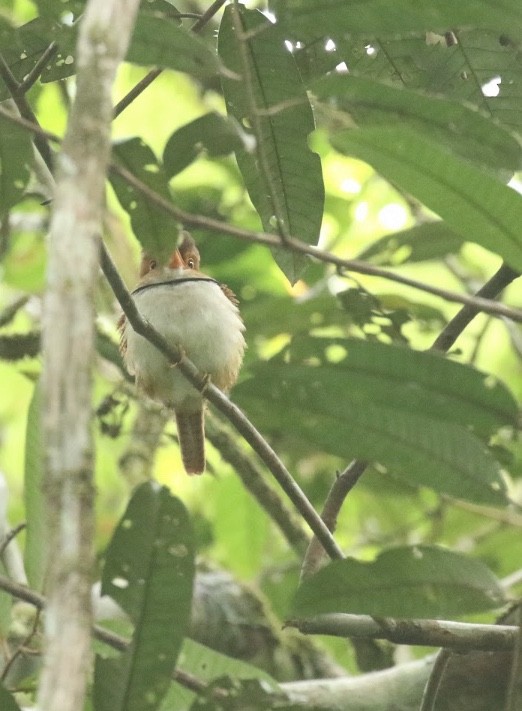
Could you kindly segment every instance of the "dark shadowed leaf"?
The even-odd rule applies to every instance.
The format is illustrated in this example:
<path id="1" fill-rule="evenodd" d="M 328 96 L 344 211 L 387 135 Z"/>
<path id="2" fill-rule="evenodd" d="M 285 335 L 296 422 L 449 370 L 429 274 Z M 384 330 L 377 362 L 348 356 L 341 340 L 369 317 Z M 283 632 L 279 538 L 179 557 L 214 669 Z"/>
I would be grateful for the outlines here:
<path id="1" fill-rule="evenodd" d="M 0 116 L 0 216 L 2 216 L 22 198 L 30 176 L 29 167 L 33 157 L 31 137 L 29 132 Z"/>
<path id="2" fill-rule="evenodd" d="M 136 626 L 130 647 L 116 659 L 96 658 L 94 692 L 96 711 L 152 711 L 159 707 L 170 683 L 171 675 L 184 637 L 190 614 L 194 568 L 194 551 L 190 521 L 184 506 L 164 488 L 152 483 L 145 483 L 136 490 L 106 552 L 102 581 L 102 595 L 109 595 L 122 609 Z"/>
<path id="3" fill-rule="evenodd" d="M 166 175 L 170 178 L 179 173 L 198 157 L 202 152 L 212 157 L 227 155 L 235 150 L 242 150 L 245 146 L 245 140 L 246 135 L 236 121 L 216 113 L 209 113 L 183 126 L 173 133 L 166 144 L 163 156 L 164 167 Z"/>
<path id="4" fill-rule="evenodd" d="M 246 10 L 242 5 L 226 7 L 219 33 L 219 53 L 227 67 L 241 77 L 241 81 L 230 79 L 223 80 L 223 88 L 228 112 L 243 126 L 252 130 L 257 142 L 255 151 L 250 153 L 243 149 L 236 152 L 237 161 L 251 199 L 260 217 L 265 231 L 294 236 L 314 245 L 318 240 L 324 205 L 324 190 L 320 159 L 308 146 L 308 136 L 314 128 L 314 117 L 295 60 L 284 44 L 285 36 L 259 12 Z M 302 257 L 278 250 L 274 257 L 292 284 L 296 281 L 306 264 Z"/>
<path id="5" fill-rule="evenodd" d="M 423 545 L 390 549 L 380 554 L 374 562 L 368 563 L 350 559 L 332 562 L 309 579 L 304 581 L 296 593 L 292 614 L 296 616 L 309 616 L 332 612 L 397 617 L 440 618 L 473 613 L 493 609 L 505 604 L 506 599 L 500 583 L 486 566 L 478 560 L 437 547 Z"/>
<path id="6" fill-rule="evenodd" d="M 332 137 L 332 145 L 342 152 L 368 162 L 384 177 L 415 197 L 440 216 L 465 241 L 475 242 L 503 257 L 508 264 L 517 270 L 522 270 L 522 238 L 519 227 L 522 222 L 522 197 L 513 190 L 461 159 L 430 139 L 407 128 L 393 127 L 379 127 L 366 129 L 342 131 Z"/>
<path id="7" fill-rule="evenodd" d="M 198 77 L 207 77 L 220 73 L 222 67 L 216 54 L 199 38 L 193 33 L 180 26 L 177 21 L 142 13 L 138 17 L 131 42 L 127 54 L 126 61 L 140 65 L 166 67 L 179 71 L 183 71 Z"/>
<path id="8" fill-rule="evenodd" d="M 0 708 L 4 711 L 21 711 L 13 696 L 8 692 L 2 684 L 0 684 Z"/>
<path id="9" fill-rule="evenodd" d="M 460 103 L 426 95 L 362 77 L 347 75 L 332 74 L 315 83 L 312 88 L 319 99 L 333 101 L 334 111 L 334 121 L 339 121 L 339 109 L 345 110 L 359 126 L 376 126 L 407 125 L 418 132 L 422 132 L 441 143 L 456 154 L 478 164 L 497 169 L 519 170 L 522 163 L 522 148 L 519 143 L 508 131 L 474 109 Z"/>
<path id="10" fill-rule="evenodd" d="M 123 208 L 129 213 L 133 230 L 143 249 L 161 262 L 165 261 L 176 246 L 178 234 L 175 221 L 158 207 L 150 202 L 118 175 L 112 173 L 110 177 L 111 184 Z M 139 138 L 133 138 L 128 140 L 116 143 L 113 147 L 113 155 L 117 162 L 161 196 L 170 201 L 170 194 L 167 177 L 151 149 Z"/>
<path id="11" fill-rule="evenodd" d="M 386 0 L 326 0 L 319 3 L 315 0 L 276 0 L 271 3 L 279 21 L 293 30 L 320 33 L 330 36 L 337 33 L 359 33 L 389 35 L 419 31 L 446 31 L 450 28 L 482 27 L 510 32 L 514 37 L 522 38 L 522 8 L 517 0 L 507 0 L 502 3 L 502 12 L 495 0 L 468 0 L 456 3 L 451 0 L 397 0 L 391 3 Z"/>
<path id="12" fill-rule="evenodd" d="M 370 260 L 382 265 L 396 265 L 408 262 L 416 262 L 436 259 L 440 259 L 449 254 L 458 252 L 463 244 L 462 238 L 454 232 L 442 221 L 435 221 L 421 224 L 407 230 L 387 235 L 373 243 L 359 254 L 358 258 L 362 260 Z"/>
<path id="13" fill-rule="evenodd" d="M 227 656 L 194 641 L 186 638 L 179 656 L 179 667 L 205 682 L 210 682 L 215 679 L 226 675 L 236 680 L 259 679 L 265 686 L 273 691 L 277 690 L 278 686 L 274 679 L 265 672 L 252 665 Z M 190 707 L 190 703 L 196 698 L 194 693 L 177 683 L 173 682 L 166 697 L 162 711 L 183 711 Z"/>
<path id="14" fill-rule="evenodd" d="M 403 347 L 365 341 L 333 339 L 299 339 L 281 356 L 251 366 L 253 377 L 235 388 L 234 397 L 264 431 L 302 438 L 331 453 L 347 458 L 355 457 L 381 463 L 391 473 L 415 485 L 423 485 L 456 497 L 491 504 L 505 502 L 505 489 L 498 464 L 481 441 L 473 432 L 485 436 L 504 424 L 514 424 L 517 405 L 505 387 L 472 368 L 449 361 L 434 353 L 414 352 Z"/>

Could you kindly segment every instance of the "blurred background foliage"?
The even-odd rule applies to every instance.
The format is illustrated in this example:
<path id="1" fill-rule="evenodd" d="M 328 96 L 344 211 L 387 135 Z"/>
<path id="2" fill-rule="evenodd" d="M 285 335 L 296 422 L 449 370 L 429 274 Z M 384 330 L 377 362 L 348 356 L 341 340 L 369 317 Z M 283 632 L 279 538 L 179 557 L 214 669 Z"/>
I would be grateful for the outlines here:
<path id="1" fill-rule="evenodd" d="M 232 288 L 240 300 L 248 347 L 237 391 L 237 402 L 256 413 L 254 418 L 319 511 L 335 477 L 349 462 L 287 423 L 288 405 L 255 376 L 262 365 L 285 350 L 295 337 L 357 338 L 425 350 L 460 306 L 380 278 L 338 273 L 334 267 L 309 260 L 293 286 L 265 247 L 201 229 L 194 229 L 204 271 Z M 208 443 L 208 472 L 199 479 L 184 476 L 173 423 L 149 405 L 141 404 L 118 364 L 116 323 L 120 311 L 102 275 L 96 297 L 99 344 L 93 399 L 96 445 L 97 547 L 103 551 L 128 501 L 131 488 L 146 475 L 149 458 L 153 476 L 183 500 L 193 517 L 199 556 L 207 565 L 221 567 L 261 591 L 277 615 L 284 619 L 294 594 L 300 562 L 280 532 L 213 444 Z M 328 136 L 336 117 L 318 105 L 315 115 L 319 126 L 309 141 L 322 160 L 325 192 L 324 215 L 318 245 L 346 259 L 361 257 L 427 283 L 460 292 L 475 291 L 500 265 L 499 256 L 472 241 L 459 238 L 444 224 L 432 225 L 434 215 L 409 194 L 376 173 L 367 163 L 334 150 Z M 351 493 L 339 517 L 336 538 L 346 553 L 368 561 L 386 546 L 435 542 L 482 559 L 500 579 L 520 569 L 519 540 L 522 516 L 517 508 L 455 500 L 433 489 L 390 476 L 382 465 L 371 466 Z M 199 76 L 168 70 L 113 121 L 113 138 L 122 147 L 128 139 L 139 137 L 165 165 L 176 207 L 252 230 L 261 230 L 261 221 L 247 193 L 234 156 L 213 153 L 212 143 L 177 173 L 163 152 L 176 131 L 210 112 L 225 113 L 225 102 L 215 76 Z M 288 36 L 304 74 L 308 68 L 312 79 L 344 61 L 369 79 L 394 81 L 384 57 L 393 57 L 405 87 L 480 102 L 485 95 L 468 92 L 458 51 L 444 35 L 387 38 L 379 48 L 372 40 L 326 45 L 312 57 L 312 45 L 300 44 L 312 27 L 295 23 L 296 38 Z M 35 182 L 3 221 L 0 236 L 0 337 L 38 332 L 46 267 L 45 237 L 50 207 L 41 203 L 46 191 Z M 40 364 L 38 356 L 0 360 L 0 469 L 9 487 L 9 519 L 13 525 L 24 520 L 24 457 L 27 414 Z M 499 377 L 517 398 L 522 392 L 522 338 L 518 324 L 479 314 L 453 347 L 448 358 Z M 127 214 L 109 185 L 104 239 L 129 287 L 136 279 L 140 248 Z M 72 78 L 36 84 L 27 96 L 43 129 L 62 136 L 75 83 Z M 492 443 L 501 464 L 508 468 L 510 498 L 520 500 L 520 447 L 508 425 L 495 433 Z M 500 43 L 497 32 L 495 46 L 497 65 L 484 68 L 483 85 L 510 70 L 516 86 L 520 80 L 520 59 L 514 60 L 509 37 Z M 27 0 L 7 0 L 2 4 L 0 29 L 25 24 L 35 18 L 38 6 Z M 148 72 L 146 68 L 127 63 L 121 67 L 114 90 L 115 104 Z M 478 39 L 476 65 L 493 41 L 491 33 L 479 28 L 465 35 L 459 48 Z M 342 664 L 355 671 L 356 663 L 344 642 L 325 640 Z M 516 281 L 506 290 L 506 302 L 516 305 L 521 299 L 520 284 Z M 200 12 L 206 3 L 176 2 L 181 11 Z M 163 216 L 173 245 L 178 231 L 174 220 Z M 201 36 L 211 47 L 217 27 L 214 21 Z M 251 458 L 248 448 L 235 436 L 235 447 Z M 342 427 L 331 435 L 343 440 Z M 267 10 L 266 2 L 249 4 Z M 426 235 L 407 231 L 422 228 Z M 520 128 L 506 120 L 509 130 Z M 402 656 L 419 654 L 409 649 Z"/>

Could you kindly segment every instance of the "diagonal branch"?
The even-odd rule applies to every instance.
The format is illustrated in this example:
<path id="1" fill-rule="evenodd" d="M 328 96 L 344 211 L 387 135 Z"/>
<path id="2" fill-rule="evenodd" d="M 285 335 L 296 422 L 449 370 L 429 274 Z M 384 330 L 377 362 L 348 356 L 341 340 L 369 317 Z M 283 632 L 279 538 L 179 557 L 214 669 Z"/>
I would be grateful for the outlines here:
<path id="1" fill-rule="evenodd" d="M 137 333 L 145 338 L 157 348 L 171 363 L 176 365 L 180 372 L 226 417 L 260 457 L 267 467 L 321 543 L 330 558 L 342 558 L 343 554 L 326 526 L 306 496 L 272 448 L 238 407 L 233 403 L 215 386 L 206 379 L 184 353 L 173 347 L 147 322 L 142 318 L 132 298 L 106 249 L 102 246 L 101 262 L 104 273 L 129 322 Z"/>

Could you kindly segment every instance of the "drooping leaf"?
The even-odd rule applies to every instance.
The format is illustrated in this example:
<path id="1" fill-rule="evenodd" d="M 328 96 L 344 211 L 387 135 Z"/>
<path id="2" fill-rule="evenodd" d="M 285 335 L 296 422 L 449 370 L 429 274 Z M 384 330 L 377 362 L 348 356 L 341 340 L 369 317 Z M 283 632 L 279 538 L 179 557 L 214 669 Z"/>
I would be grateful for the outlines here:
<path id="1" fill-rule="evenodd" d="M 20 707 L 19 707 L 11 693 L 0 683 L 0 708 L 4 711 L 21 711 Z"/>
<path id="2" fill-rule="evenodd" d="M 164 67 L 185 72 L 197 77 L 209 77 L 220 73 L 223 69 L 218 57 L 197 35 L 182 27 L 174 20 L 170 20 L 141 12 L 138 16 L 133 35 L 126 57 L 126 61 L 140 65 Z"/>
<path id="3" fill-rule="evenodd" d="M 24 562 L 28 580 L 31 587 L 39 592 L 43 589 L 44 578 L 47 562 L 47 555 L 45 513 L 45 506 L 43 490 L 43 481 L 44 453 L 41 416 L 41 391 L 40 386 L 37 382 L 34 389 L 27 416 L 25 447 L 24 480 L 24 501 L 26 516 L 26 535 L 24 551 Z"/>
<path id="4" fill-rule="evenodd" d="M 333 146 L 342 152 L 370 163 L 380 174 L 415 197 L 440 216 L 465 241 L 475 242 L 501 256 L 514 270 L 522 270 L 522 238 L 519 227 L 522 222 L 522 196 L 426 137 L 410 129 L 398 127 L 381 127 L 344 131 L 334 135 L 331 140 Z"/>
<path id="5" fill-rule="evenodd" d="M 334 101 L 334 120 L 339 122 L 339 110 L 344 110 L 360 127 L 402 125 L 424 134 L 441 143 L 454 153 L 478 164 L 497 169 L 519 170 L 522 163 L 522 148 L 519 142 L 507 131 L 474 109 L 460 103 L 426 95 L 362 77 L 334 73 L 314 83 L 312 89 L 319 99 Z"/>
<path id="6" fill-rule="evenodd" d="M 102 583 L 102 595 L 109 595 L 123 609 L 135 626 L 133 637 L 128 649 L 115 659 L 96 658 L 94 689 L 95 711 L 152 711 L 159 707 L 169 686 L 172 672 L 184 637 L 190 614 L 194 568 L 194 552 L 190 521 L 184 506 L 164 488 L 151 483 L 145 483 L 136 490 L 106 552 Z"/>
<path id="7" fill-rule="evenodd" d="M 304 86 L 294 59 L 284 44 L 285 36 L 259 12 L 247 10 L 242 5 L 226 7 L 220 28 L 218 46 L 220 55 L 227 67 L 241 77 L 241 81 L 227 79 L 222 82 L 228 112 L 238 120 L 241 125 L 252 130 L 256 141 L 256 150 L 252 154 L 243 149 L 236 152 L 237 161 L 251 199 L 260 217 L 264 230 L 285 236 L 292 235 L 312 244 L 317 244 L 324 206 L 324 190 L 320 159 L 308 146 L 308 136 L 314 128 L 314 119 Z M 303 257 L 276 250 L 275 258 L 289 280 L 294 284 L 304 267 Z"/>
<path id="8" fill-rule="evenodd" d="M 495 0 L 468 0 L 464 2 L 456 3 L 451 0 L 439 0 L 435 3 L 430 0 L 400 0 L 390 3 L 386 0 L 329 0 L 319 3 L 314 0 L 276 0 L 271 3 L 279 22 L 295 30 L 302 29 L 308 32 L 322 33 L 328 36 L 341 32 L 346 33 L 380 34 L 384 36 L 419 31 L 438 31 L 445 32 L 450 28 L 479 27 L 504 31 L 517 38 L 522 37 L 522 9 L 516 0 L 503 1 L 501 13 Z"/>
<path id="9" fill-rule="evenodd" d="M 498 580 L 484 564 L 470 557 L 437 547 L 423 545 L 419 546 L 393 548 L 383 552 L 371 563 L 348 559 L 333 562 L 302 583 L 295 596 L 292 615 L 297 616 L 309 616 L 331 612 L 397 617 L 430 618 L 440 618 L 479 612 L 499 607 L 506 602 L 505 594 Z"/>
<path id="10" fill-rule="evenodd" d="M 265 672 L 250 664 L 231 658 L 194 641 L 186 638 L 179 656 L 179 667 L 203 681 L 208 682 L 226 675 L 236 680 L 257 679 L 273 691 L 277 690 L 278 686 L 274 679 Z M 162 711 L 184 711 L 188 708 L 195 697 L 194 693 L 174 682 L 169 689 Z"/>
<path id="11" fill-rule="evenodd" d="M 433 221 L 420 224 L 410 229 L 388 235 L 374 242 L 362 251 L 358 256 L 361 260 L 370 260 L 382 265 L 396 265 L 408 262 L 415 262 L 436 259 L 440 259 L 448 254 L 459 252 L 463 242 L 461 237 L 450 229 L 444 221 Z"/>
<path id="12" fill-rule="evenodd" d="M 33 158 L 31 136 L 29 132 L 21 127 L 0 116 L 0 217 L 4 216 L 8 210 L 19 202 L 22 198 L 30 176 L 29 166 Z"/>
<path id="13" fill-rule="evenodd" d="M 17 28 L 8 35 L 2 45 L 2 53 L 5 61 L 15 78 L 21 83 L 52 44 L 54 47 L 46 63 L 41 69 L 40 80 L 44 83 L 65 78 L 75 73 L 74 57 L 77 33 L 77 25 L 62 24 L 50 15 L 44 14 Z M 0 85 L 0 100 L 9 97 L 9 92 L 2 81 Z M 66 10 L 60 2 L 59 7 L 60 14 Z"/>
<path id="14" fill-rule="evenodd" d="M 129 213 L 133 231 L 144 251 L 152 255 L 160 262 L 165 262 L 176 245 L 178 235 L 175 222 L 157 206 L 153 204 L 118 175 L 113 172 L 110 177 L 111 184 L 123 208 Z M 170 193 L 167 179 L 162 166 L 158 162 L 152 150 L 139 138 L 133 138 L 114 144 L 113 155 L 121 166 L 125 168 L 154 191 L 170 202 Z"/>
<path id="15" fill-rule="evenodd" d="M 379 462 L 393 475 L 415 485 L 427 486 L 446 494 L 483 503 L 500 504 L 505 501 L 505 490 L 499 465 L 472 430 L 484 435 L 505 424 L 514 422 L 516 405 L 508 390 L 472 368 L 446 360 L 437 354 L 417 352 L 401 347 L 372 342 L 331 339 L 304 339 L 293 343 L 290 350 L 275 358 L 251 366 L 252 378 L 235 387 L 234 398 L 264 431 L 298 437 L 338 456 Z"/>
<path id="16" fill-rule="evenodd" d="M 244 149 L 247 136 L 236 121 L 212 112 L 200 117 L 182 127 L 173 133 L 166 144 L 163 156 L 163 161 L 166 175 L 170 178 L 182 171 L 204 151 L 211 157 L 224 156 L 236 150 Z"/>

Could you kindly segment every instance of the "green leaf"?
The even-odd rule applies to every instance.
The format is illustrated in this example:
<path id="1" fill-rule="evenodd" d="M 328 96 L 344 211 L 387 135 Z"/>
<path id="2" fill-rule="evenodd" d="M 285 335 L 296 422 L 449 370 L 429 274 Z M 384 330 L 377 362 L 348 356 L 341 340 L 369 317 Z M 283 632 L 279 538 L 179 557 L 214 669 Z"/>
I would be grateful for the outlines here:
<path id="1" fill-rule="evenodd" d="M 216 54 L 198 37 L 193 33 L 179 26 L 176 21 L 170 21 L 164 17 L 159 17 L 143 13 L 138 16 L 130 46 L 127 54 L 126 61 L 140 65 L 164 67 L 185 72 L 197 77 L 209 77 L 223 72 L 223 68 Z"/>
<path id="2" fill-rule="evenodd" d="M 40 384 L 36 383 L 27 416 L 25 447 L 24 480 L 24 500 L 26 520 L 26 534 L 24 552 L 24 563 L 30 587 L 40 592 L 43 588 L 47 560 L 47 541 L 45 517 L 45 504 L 43 492 L 44 460 L 44 453 L 41 417 L 41 409 L 42 401 Z"/>
<path id="3" fill-rule="evenodd" d="M 402 125 L 423 133 L 441 143 L 455 154 L 480 164 L 497 169 L 519 170 L 522 164 L 522 147 L 510 133 L 473 108 L 438 97 L 429 97 L 421 93 L 396 87 L 369 79 L 348 75 L 331 74 L 312 85 L 313 92 L 322 100 L 328 99 L 335 102 L 334 121 L 339 121 L 339 109 L 347 111 L 350 117 L 361 127 Z"/>
<path id="4" fill-rule="evenodd" d="M 370 260 L 381 265 L 398 265 L 407 262 L 417 262 L 429 260 L 440 259 L 448 254 L 459 252 L 463 242 L 462 238 L 450 229 L 444 221 L 434 221 L 420 224 L 410 229 L 388 235 L 374 242 L 359 254 L 358 258 L 362 260 Z"/>
<path id="5" fill-rule="evenodd" d="M 190 614 L 194 569 L 194 555 L 192 533 L 188 514 L 180 501 L 171 495 L 166 488 L 148 482 L 137 488 L 107 550 L 102 580 L 102 595 L 110 595 L 136 626 L 130 647 L 116 659 L 96 659 L 94 693 L 96 711 L 151 711 L 159 707 L 170 683 L 171 676 L 184 637 Z"/>
<path id="6" fill-rule="evenodd" d="M 113 172 L 110 177 L 111 184 L 122 206 L 130 215 L 132 229 L 143 249 L 160 262 L 165 262 L 176 246 L 178 233 L 173 219 L 157 206 L 153 204 L 118 175 Z M 162 167 L 150 147 L 139 137 L 116 143 L 113 147 L 113 155 L 117 162 L 154 191 L 169 202 L 171 198 L 167 178 Z"/>
<path id="7" fill-rule="evenodd" d="M 302 583 L 295 596 L 292 615 L 301 617 L 333 612 L 381 616 L 424 618 L 440 618 L 474 613 L 496 608 L 504 604 L 506 600 L 502 587 L 490 570 L 478 560 L 440 548 L 422 545 L 410 547 L 400 547 L 383 551 L 372 564 L 350 559 L 333 562 Z"/>
<path id="8" fill-rule="evenodd" d="M 235 399 L 264 431 L 298 437 L 336 455 L 378 462 L 392 474 L 416 486 L 422 485 L 456 497 L 491 504 L 505 504 L 505 488 L 500 473 L 500 466 L 472 430 L 484 436 L 505 424 L 514 424 L 517 406 L 507 389 L 473 368 L 452 362 L 435 353 L 417 352 L 403 347 L 363 341 L 335 339 L 298 339 L 282 356 L 250 366 L 253 378 L 238 385 L 234 391 Z"/>
<path id="9" fill-rule="evenodd" d="M 7 691 L 5 687 L 0 683 L 0 708 L 4 711 L 21 711 L 19 707 L 11 693 Z"/>
<path id="10" fill-rule="evenodd" d="M 256 140 L 256 149 L 251 154 L 244 149 L 236 151 L 236 157 L 250 197 L 261 219 L 264 230 L 285 236 L 295 236 L 310 244 L 318 243 L 324 204 L 324 189 L 320 159 L 308 146 L 308 137 L 314 128 L 314 119 L 307 95 L 293 56 L 284 46 L 285 36 L 259 12 L 246 10 L 241 4 L 226 8 L 220 27 L 218 46 L 220 55 L 227 66 L 242 77 L 241 81 L 227 79 L 222 82 L 228 112 L 243 126 L 252 129 Z M 279 250 L 273 253 L 277 262 L 289 280 L 294 284 L 306 265 L 304 257 Z"/>
<path id="11" fill-rule="evenodd" d="M 24 194 L 30 175 L 29 166 L 32 162 L 33 154 L 31 134 L 25 129 L 0 116 L 0 217 L 21 200 Z"/>
<path id="12" fill-rule="evenodd" d="M 203 152 L 212 157 L 223 156 L 237 150 L 241 150 L 245 147 L 246 135 L 236 121 L 213 112 L 204 115 L 175 131 L 170 137 L 164 149 L 163 160 L 165 171 L 169 179 L 183 170 Z"/>
<path id="13" fill-rule="evenodd" d="M 277 690 L 278 686 L 275 680 L 265 672 L 247 663 L 229 657 L 211 649 L 190 639 L 185 639 L 179 658 L 179 666 L 185 671 L 190 673 L 204 682 L 208 682 L 226 675 L 236 680 L 251 679 L 258 679 L 273 691 Z M 195 698 L 195 694 L 175 682 L 171 686 L 162 707 L 162 711 L 185 711 Z"/>
<path id="14" fill-rule="evenodd" d="M 512 268 L 522 271 L 522 238 L 519 227 L 522 222 L 522 196 L 460 158 L 456 157 L 442 146 L 410 129 L 397 127 L 381 127 L 343 131 L 333 136 L 331 142 L 337 150 L 370 163 L 381 175 L 415 197 L 440 216 L 465 241 L 475 242 L 503 257 Z"/>
<path id="15" fill-rule="evenodd" d="M 468 0 L 456 3 L 451 0 L 395 0 L 392 4 L 387 0 L 325 0 L 319 3 L 315 0 L 277 0 L 273 4 L 274 10 L 279 22 L 295 31 L 302 30 L 330 35 L 338 33 L 376 33 L 384 36 L 417 31 L 446 31 L 450 28 L 471 27 L 479 27 L 503 30 L 518 38 L 522 37 L 522 9 L 518 0 L 504 0 L 501 10 L 495 0 Z"/>

